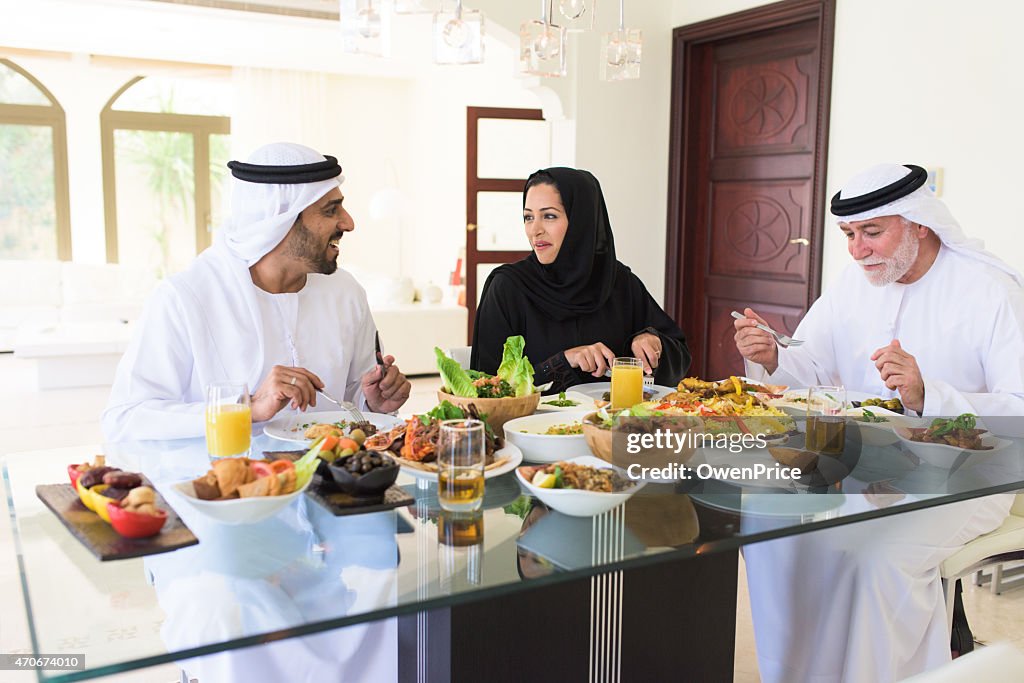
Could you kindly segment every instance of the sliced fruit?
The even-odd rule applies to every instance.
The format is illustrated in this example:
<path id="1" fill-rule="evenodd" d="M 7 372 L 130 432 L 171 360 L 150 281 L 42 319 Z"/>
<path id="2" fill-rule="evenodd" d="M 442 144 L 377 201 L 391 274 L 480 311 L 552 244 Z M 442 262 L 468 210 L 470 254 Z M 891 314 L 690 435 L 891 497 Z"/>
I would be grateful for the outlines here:
<path id="1" fill-rule="evenodd" d="M 345 437 L 341 437 L 338 442 L 338 446 L 341 450 L 350 449 L 354 452 L 360 450 L 360 444 L 355 440 L 351 438 Z"/>
<path id="2" fill-rule="evenodd" d="M 531 483 L 538 488 L 554 488 L 557 480 L 555 475 L 541 471 L 536 473 Z"/>
<path id="3" fill-rule="evenodd" d="M 335 435 L 329 435 L 324 438 L 323 445 L 320 452 L 330 451 L 335 449 L 339 441 L 339 437 Z"/>

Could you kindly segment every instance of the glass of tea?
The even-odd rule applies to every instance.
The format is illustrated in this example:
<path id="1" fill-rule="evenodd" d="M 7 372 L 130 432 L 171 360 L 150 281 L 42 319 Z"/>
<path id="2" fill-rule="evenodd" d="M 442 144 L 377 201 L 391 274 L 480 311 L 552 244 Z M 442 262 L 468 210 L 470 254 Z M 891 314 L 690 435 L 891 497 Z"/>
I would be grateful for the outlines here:
<path id="1" fill-rule="evenodd" d="M 484 524 L 482 510 L 466 512 L 453 512 L 442 509 L 437 517 L 438 537 L 439 584 L 442 592 L 449 594 L 458 590 L 480 585 L 482 579 Z"/>
<path id="2" fill-rule="evenodd" d="M 206 442 L 209 455 L 213 458 L 249 456 L 251 440 L 252 424 L 250 396 L 245 382 L 220 382 L 208 385 L 205 416 L 206 420 Z"/>
<path id="3" fill-rule="evenodd" d="M 484 473 L 486 453 L 486 436 L 484 422 L 473 419 L 444 420 L 441 424 L 437 454 L 438 474 L 438 497 L 441 508 L 451 511 L 471 511 L 481 509 L 484 493 Z"/>
<path id="4" fill-rule="evenodd" d="M 844 387 L 828 386 L 809 387 L 807 407 L 806 446 L 808 450 L 827 455 L 839 455 L 843 452 L 845 440 L 845 431 L 846 391 Z"/>
<path id="5" fill-rule="evenodd" d="M 631 357 L 620 357 L 614 359 L 611 373 L 611 410 L 624 410 L 643 401 L 643 365 L 639 359 Z"/>

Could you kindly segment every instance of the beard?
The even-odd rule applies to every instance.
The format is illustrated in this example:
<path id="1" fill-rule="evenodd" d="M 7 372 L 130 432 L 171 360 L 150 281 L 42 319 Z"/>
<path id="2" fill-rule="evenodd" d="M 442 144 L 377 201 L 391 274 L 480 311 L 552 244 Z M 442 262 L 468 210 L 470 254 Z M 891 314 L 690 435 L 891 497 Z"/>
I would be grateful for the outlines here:
<path id="1" fill-rule="evenodd" d="M 906 227 L 900 242 L 892 255 L 888 258 L 872 257 L 856 260 L 861 267 L 878 264 L 882 264 L 884 268 L 874 271 L 865 270 L 865 274 L 870 284 L 877 287 L 881 287 L 895 282 L 902 278 L 909 270 L 916 260 L 919 252 L 920 240 L 915 236 L 910 228 Z"/>
<path id="2" fill-rule="evenodd" d="M 325 241 L 318 238 L 316 234 L 305 226 L 300 217 L 296 222 L 289 234 L 286 255 L 306 263 L 310 269 L 309 272 L 331 275 L 339 268 L 335 257 L 328 256 L 328 252 L 331 241 L 338 239 L 343 235 L 340 231 L 332 235 Z"/>

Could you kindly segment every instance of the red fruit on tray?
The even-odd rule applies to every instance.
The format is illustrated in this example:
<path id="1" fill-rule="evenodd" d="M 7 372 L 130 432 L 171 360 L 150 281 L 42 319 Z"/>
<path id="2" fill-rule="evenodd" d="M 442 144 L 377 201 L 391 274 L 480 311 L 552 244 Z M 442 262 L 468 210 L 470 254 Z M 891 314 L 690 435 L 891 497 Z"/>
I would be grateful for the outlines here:
<path id="1" fill-rule="evenodd" d="M 72 464 L 67 466 L 67 472 L 73 488 L 75 487 L 78 479 L 81 474 L 81 470 L 78 469 L 80 465 L 78 464 Z"/>
<path id="2" fill-rule="evenodd" d="M 157 514 L 148 514 L 135 512 L 125 509 L 114 503 L 108 503 L 107 508 L 112 526 L 119 534 L 127 538 L 144 538 L 152 536 L 158 533 L 164 525 L 167 519 L 167 511 L 159 510 Z"/>

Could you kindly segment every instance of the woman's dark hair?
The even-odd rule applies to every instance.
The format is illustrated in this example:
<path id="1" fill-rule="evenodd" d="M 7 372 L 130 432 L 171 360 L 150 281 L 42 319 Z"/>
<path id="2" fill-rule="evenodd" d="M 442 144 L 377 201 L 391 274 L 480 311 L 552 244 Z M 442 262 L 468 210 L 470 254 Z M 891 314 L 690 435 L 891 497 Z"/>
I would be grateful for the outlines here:
<path id="1" fill-rule="evenodd" d="M 525 201 L 525 196 L 531 187 L 538 185 L 549 185 L 553 186 L 557 189 L 557 184 L 553 175 L 546 171 L 540 170 L 531 175 L 528 179 L 524 188 L 524 203 Z"/>

